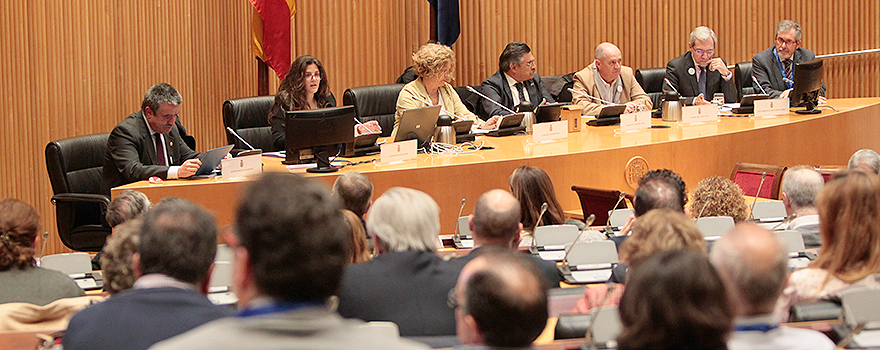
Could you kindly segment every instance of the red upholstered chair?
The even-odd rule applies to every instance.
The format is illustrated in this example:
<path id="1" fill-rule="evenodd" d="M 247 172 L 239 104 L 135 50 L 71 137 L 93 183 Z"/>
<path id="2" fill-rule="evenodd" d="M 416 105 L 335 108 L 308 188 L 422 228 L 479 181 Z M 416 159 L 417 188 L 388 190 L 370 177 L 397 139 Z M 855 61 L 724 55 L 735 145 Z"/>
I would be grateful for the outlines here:
<path id="1" fill-rule="evenodd" d="M 585 218 L 594 213 L 596 217 L 594 221 L 594 225 L 604 225 L 608 219 L 608 213 L 618 201 L 621 192 L 617 190 L 607 190 L 590 188 L 574 185 L 571 189 L 576 192 L 580 200 L 583 212 Z M 621 201 L 616 208 L 627 208 L 626 201 Z M 632 194 L 626 194 L 625 198 L 632 202 L 634 198 Z"/>
<path id="2" fill-rule="evenodd" d="M 823 178 L 826 183 L 832 179 L 833 175 L 837 172 L 847 169 L 847 166 L 837 165 L 820 165 L 815 167 L 815 170 L 821 174 Z"/>
<path id="3" fill-rule="evenodd" d="M 737 163 L 735 166 L 731 175 L 731 180 L 738 184 L 742 188 L 744 195 L 777 200 L 779 198 L 782 176 L 787 167 L 782 166 L 746 163 Z M 762 174 L 766 172 L 766 177 L 762 186 L 761 181 Z M 760 185 L 761 187 L 760 193 L 757 192 Z"/>

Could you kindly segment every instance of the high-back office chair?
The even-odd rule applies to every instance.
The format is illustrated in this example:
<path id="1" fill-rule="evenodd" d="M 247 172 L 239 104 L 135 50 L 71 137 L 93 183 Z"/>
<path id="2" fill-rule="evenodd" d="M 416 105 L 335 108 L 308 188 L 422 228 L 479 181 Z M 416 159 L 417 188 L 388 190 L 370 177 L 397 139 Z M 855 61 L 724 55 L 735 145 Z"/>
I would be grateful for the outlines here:
<path id="1" fill-rule="evenodd" d="M 466 86 L 455 86 L 454 89 L 462 102 L 471 113 L 478 114 L 478 109 L 480 105 L 480 101 L 481 97 L 468 90 Z"/>
<path id="2" fill-rule="evenodd" d="M 636 70 L 635 76 L 637 81 L 642 88 L 648 95 L 654 107 L 655 108 L 659 108 L 663 92 L 663 87 L 666 68 L 664 67 L 657 68 L 645 68 Z"/>
<path id="3" fill-rule="evenodd" d="M 558 102 L 565 102 L 569 103 L 573 101 L 572 93 L 568 89 L 573 87 L 573 77 L 575 72 L 563 75 L 545 76 L 541 78 L 542 83 L 557 103 Z"/>
<path id="4" fill-rule="evenodd" d="M 248 142 L 251 145 L 266 152 L 279 151 L 274 148 L 274 140 L 272 136 L 271 129 L 268 119 L 268 114 L 275 97 L 276 96 L 257 96 L 226 100 L 223 104 L 222 110 L 224 126 L 232 129 Z M 234 136 L 226 132 L 228 144 L 234 144 L 233 154 L 249 148 Z"/>
<path id="5" fill-rule="evenodd" d="M 815 167 L 815 170 L 822 176 L 825 183 L 829 182 L 833 178 L 835 173 L 846 170 L 849 168 L 845 165 L 820 165 Z"/>
<path id="6" fill-rule="evenodd" d="M 363 86 L 346 89 L 343 96 L 343 105 L 350 105 L 355 107 L 355 115 L 362 122 L 373 120 L 377 121 L 382 129 L 381 137 L 386 137 L 390 136 L 394 125 L 397 97 L 405 84 L 385 84 L 381 85 Z"/>
<path id="7" fill-rule="evenodd" d="M 737 92 L 737 100 L 741 100 L 743 96 L 753 94 L 759 93 L 761 92 L 759 88 L 755 86 L 752 80 L 752 61 L 747 61 L 745 62 L 739 62 L 735 64 L 734 76 Z"/>
<path id="8" fill-rule="evenodd" d="M 105 183 L 103 176 L 103 159 L 109 137 L 109 133 L 78 136 L 50 142 L 45 151 L 48 174 L 54 195 L 51 200 L 56 208 L 56 222 L 59 236 L 63 244 L 71 249 L 79 251 L 101 251 L 107 236 L 112 232 L 105 219 L 105 214 L 110 201 L 109 196 L 109 188 Z"/>
<path id="9" fill-rule="evenodd" d="M 619 198 L 621 192 L 617 190 L 607 190 L 583 187 L 574 185 L 571 189 L 577 193 L 582 206 L 583 214 L 585 218 L 592 214 L 596 216 L 593 224 L 600 225 L 604 225 L 608 220 L 608 212 L 613 209 Z M 616 208 L 627 208 L 625 200 L 619 203 Z M 631 194 L 626 194 L 625 198 L 632 202 L 634 198 Z"/>
<path id="10" fill-rule="evenodd" d="M 759 164 L 747 163 L 737 163 L 734 167 L 730 179 L 742 188 L 744 196 L 757 196 L 762 198 L 779 199 L 779 193 L 783 174 L 788 167 L 783 166 Z M 761 178 L 764 172 L 767 172 L 763 184 L 761 184 Z M 758 191 L 759 185 L 761 188 L 759 193 Z"/>

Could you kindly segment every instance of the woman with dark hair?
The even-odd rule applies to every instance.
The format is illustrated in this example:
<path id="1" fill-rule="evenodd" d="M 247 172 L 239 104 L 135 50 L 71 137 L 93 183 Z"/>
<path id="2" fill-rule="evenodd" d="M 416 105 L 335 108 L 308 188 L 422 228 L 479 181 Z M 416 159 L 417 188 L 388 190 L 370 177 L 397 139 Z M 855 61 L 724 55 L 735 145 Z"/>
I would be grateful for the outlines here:
<path id="1" fill-rule="evenodd" d="M 532 231 L 537 223 L 543 203 L 549 204 L 541 222 L 541 226 L 562 224 L 565 222 L 564 213 L 556 197 L 555 190 L 549 176 L 540 168 L 529 166 L 521 166 L 515 169 L 509 178 L 510 190 L 519 202 L 521 207 L 521 221 L 523 225 L 523 229 L 528 232 Z"/>
<path id="2" fill-rule="evenodd" d="M 726 340 L 732 329 L 733 312 L 726 299 L 726 292 L 720 277 L 705 255 L 688 250 L 671 250 L 655 254 L 631 270 L 626 289 L 619 304 L 619 313 L 623 328 L 617 340 L 619 350 L 686 350 L 693 349 L 726 350 Z"/>
<path id="3" fill-rule="evenodd" d="M 81 296 L 85 295 L 72 279 L 63 273 L 58 271 L 43 269 L 36 266 L 34 256 L 36 249 L 40 217 L 34 208 L 23 202 L 13 199 L 5 199 L 0 202 L 0 303 L 22 302 L 40 305 L 45 305 L 62 298 Z"/>
<path id="4" fill-rule="evenodd" d="M 326 72 L 320 61 L 313 56 L 305 55 L 297 58 L 291 65 L 287 74 L 281 83 L 277 94 L 269 112 L 269 116 L 275 149 L 283 151 L 286 147 L 285 112 L 290 111 L 336 107 L 336 99 L 330 91 Z M 367 127 L 359 125 L 355 128 L 357 133 L 371 133 L 382 132 L 377 121 L 369 121 L 363 124 Z"/>

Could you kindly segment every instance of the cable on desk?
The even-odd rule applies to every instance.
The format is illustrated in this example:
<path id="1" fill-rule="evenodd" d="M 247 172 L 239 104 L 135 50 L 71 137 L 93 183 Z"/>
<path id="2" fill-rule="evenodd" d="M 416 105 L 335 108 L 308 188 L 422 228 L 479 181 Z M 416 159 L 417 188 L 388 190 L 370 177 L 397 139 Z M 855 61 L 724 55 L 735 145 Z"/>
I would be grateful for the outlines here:
<path id="1" fill-rule="evenodd" d="M 436 154 L 445 155 L 456 155 L 466 153 L 472 153 L 478 151 L 483 147 L 484 141 L 481 140 L 479 146 L 472 142 L 465 142 L 460 145 L 441 143 L 431 143 L 430 149 L 425 151 L 430 155 Z M 469 146 L 470 150 L 466 149 L 465 146 Z"/>

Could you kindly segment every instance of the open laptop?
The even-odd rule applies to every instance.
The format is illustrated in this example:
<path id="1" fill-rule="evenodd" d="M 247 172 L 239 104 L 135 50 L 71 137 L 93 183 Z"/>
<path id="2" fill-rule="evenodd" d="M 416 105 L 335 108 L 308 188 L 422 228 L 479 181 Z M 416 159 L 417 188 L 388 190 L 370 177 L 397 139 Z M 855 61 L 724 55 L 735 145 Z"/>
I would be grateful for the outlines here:
<path id="1" fill-rule="evenodd" d="M 434 129 L 438 120 L 441 106 L 439 105 L 408 109 L 404 111 L 399 122 L 396 136 L 393 142 L 397 142 L 416 139 L 419 147 L 424 146 L 430 139 L 433 135 Z"/>
<path id="2" fill-rule="evenodd" d="M 206 176 L 211 174 L 220 164 L 222 160 L 227 155 L 234 145 L 230 144 L 230 145 L 220 147 L 207 151 L 200 159 L 202 163 L 195 176 Z"/>

